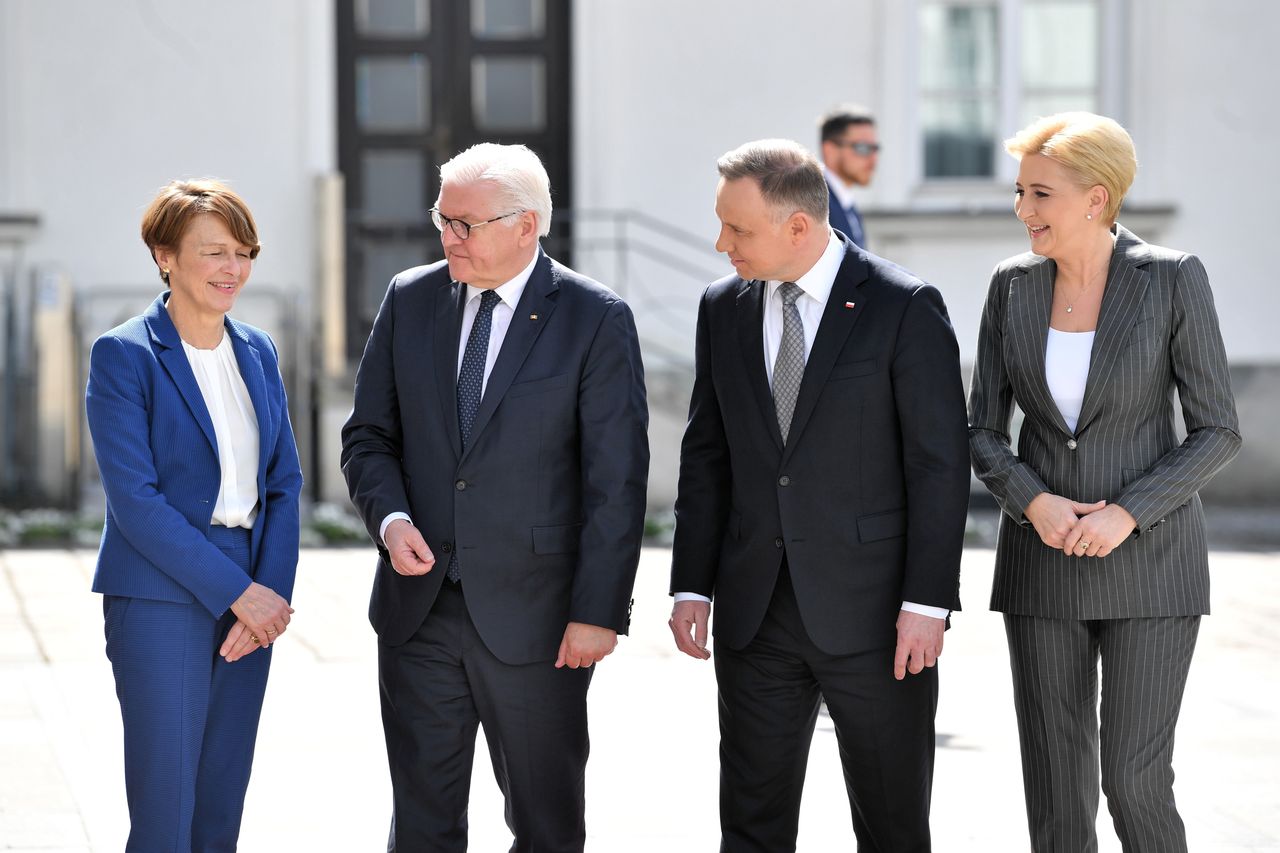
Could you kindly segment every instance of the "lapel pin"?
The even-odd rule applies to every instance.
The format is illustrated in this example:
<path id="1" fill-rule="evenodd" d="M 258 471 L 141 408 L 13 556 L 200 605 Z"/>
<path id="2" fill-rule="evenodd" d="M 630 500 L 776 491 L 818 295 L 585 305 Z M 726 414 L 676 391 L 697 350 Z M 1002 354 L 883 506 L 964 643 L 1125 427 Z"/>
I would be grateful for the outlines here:
<path id="1" fill-rule="evenodd" d="M 845 308 L 848 309 L 853 309 L 855 306 L 855 302 L 850 301 L 846 301 L 848 302 L 845 302 Z"/>
<path id="2" fill-rule="evenodd" d="M 530 315 L 530 320 L 536 321 L 538 318 L 538 314 L 535 313 Z"/>

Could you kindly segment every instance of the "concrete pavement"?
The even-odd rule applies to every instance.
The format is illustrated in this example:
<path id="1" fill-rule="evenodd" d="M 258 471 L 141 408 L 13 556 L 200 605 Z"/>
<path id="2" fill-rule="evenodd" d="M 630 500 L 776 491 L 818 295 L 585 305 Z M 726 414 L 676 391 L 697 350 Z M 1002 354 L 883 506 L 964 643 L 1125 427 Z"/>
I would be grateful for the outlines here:
<path id="1" fill-rule="evenodd" d="M 0 551 L 0 851 L 120 851 L 127 833 L 118 710 L 103 646 L 100 597 L 90 593 L 92 551 Z M 316 550 L 302 553 L 292 629 L 276 650 L 241 839 L 244 853 L 340 852 L 384 850 L 391 798 L 378 713 L 374 639 L 364 618 L 373 559 L 369 549 Z M 598 670 L 591 693 L 593 751 L 588 773 L 588 850 L 603 853 L 710 851 L 716 849 L 717 743 L 714 679 L 711 666 L 675 654 L 665 622 L 667 550 L 646 549 L 637 586 L 632 634 Z M 1194 851 L 1280 851 L 1280 666 L 1280 553 L 1213 553 L 1214 615 L 1204 621 L 1180 725 L 1176 757 L 1177 795 Z M 935 850 L 944 851 L 1024 851 L 1028 849 L 1006 652 L 1000 617 L 985 610 L 993 553 L 966 551 L 962 594 L 968 609 L 955 617 L 944 654 L 933 816 Z M 811 752 L 799 843 L 801 852 L 855 849 L 831 723 L 821 716 Z M 471 850 L 500 851 L 510 846 L 499 798 L 481 743 L 473 786 Z M 1119 852 L 1104 805 L 1099 824 L 1103 853 Z"/>

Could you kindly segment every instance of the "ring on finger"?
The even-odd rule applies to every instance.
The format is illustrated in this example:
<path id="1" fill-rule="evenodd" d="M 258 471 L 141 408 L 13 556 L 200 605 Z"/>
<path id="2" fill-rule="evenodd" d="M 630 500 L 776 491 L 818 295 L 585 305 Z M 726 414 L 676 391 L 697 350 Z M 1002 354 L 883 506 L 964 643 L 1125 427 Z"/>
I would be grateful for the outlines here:
<path id="1" fill-rule="evenodd" d="M 268 628 L 265 632 L 269 635 L 273 635 L 277 633 L 274 629 L 270 628 Z"/>
<path id="2" fill-rule="evenodd" d="M 250 638 L 253 644 L 257 645 L 260 644 L 260 640 L 256 635 L 251 633 Z"/>

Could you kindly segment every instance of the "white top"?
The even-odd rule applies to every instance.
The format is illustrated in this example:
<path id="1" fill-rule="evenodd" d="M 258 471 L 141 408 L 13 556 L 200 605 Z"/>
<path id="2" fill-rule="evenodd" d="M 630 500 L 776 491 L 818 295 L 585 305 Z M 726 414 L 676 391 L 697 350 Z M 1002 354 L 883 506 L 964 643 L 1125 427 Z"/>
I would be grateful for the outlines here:
<path id="1" fill-rule="evenodd" d="M 255 411 L 239 369 L 230 338 L 224 330 L 222 341 L 212 350 L 199 349 L 183 341 L 183 347 L 213 423 L 221 471 L 221 483 L 212 516 L 212 523 L 228 527 L 252 528 L 258 511 L 257 477 L 259 460 L 259 430 Z"/>
<path id="2" fill-rule="evenodd" d="M 826 249 L 811 269 L 794 282 L 803 292 L 795 304 L 801 319 L 804 335 L 804 354 L 806 364 L 834 282 L 844 258 L 844 245 L 829 228 L 829 240 Z M 772 389 L 774 367 L 780 347 L 783 329 L 783 302 L 777 293 L 783 281 L 767 281 L 763 314 L 763 337 L 765 365 L 769 384 Z"/>
<path id="3" fill-rule="evenodd" d="M 827 247 L 812 268 L 794 282 L 805 292 L 795 302 L 803 326 L 805 358 L 807 362 L 836 277 L 845 257 L 845 246 L 830 227 Z M 776 295 L 782 281 L 767 281 L 763 317 L 764 356 L 768 381 L 772 389 L 774 364 L 780 347 L 783 327 L 783 306 L 781 298 Z M 942 619 L 949 615 L 949 609 L 903 601 L 902 610 Z M 679 591 L 674 594 L 674 602 L 690 600 L 710 602 L 710 598 L 693 592 Z"/>
<path id="4" fill-rule="evenodd" d="M 495 289 L 500 301 L 493 306 L 489 340 L 481 390 L 481 399 L 512 320 L 515 309 L 541 254 L 539 249 L 525 268 L 512 279 Z M 459 339 L 459 345 L 455 376 L 460 372 L 469 336 L 479 311 L 481 297 L 485 289 L 466 284 L 467 293 Z M 394 512 L 387 515 L 380 524 L 379 537 L 385 545 L 385 531 L 392 520 L 403 519 L 412 522 L 411 516 L 404 512 Z"/>
<path id="5" fill-rule="evenodd" d="M 1075 433 L 1082 405 L 1091 359 L 1091 352 L 1096 332 L 1065 332 L 1049 327 L 1046 351 L 1045 375 L 1050 392 L 1069 429 Z"/>

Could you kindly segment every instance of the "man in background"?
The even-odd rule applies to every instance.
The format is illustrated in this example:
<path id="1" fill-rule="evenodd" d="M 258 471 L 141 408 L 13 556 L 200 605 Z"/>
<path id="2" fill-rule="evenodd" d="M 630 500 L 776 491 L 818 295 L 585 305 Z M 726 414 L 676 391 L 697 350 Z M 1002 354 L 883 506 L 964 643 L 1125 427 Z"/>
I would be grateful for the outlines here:
<path id="1" fill-rule="evenodd" d="M 830 207 L 829 220 L 832 227 L 846 235 L 860 248 L 867 248 L 866 235 L 863 221 L 854 201 L 854 188 L 869 186 L 877 164 L 879 146 L 874 117 L 864 107 L 845 105 L 828 112 L 822 117 L 820 127 L 821 157 L 828 186 Z"/>

